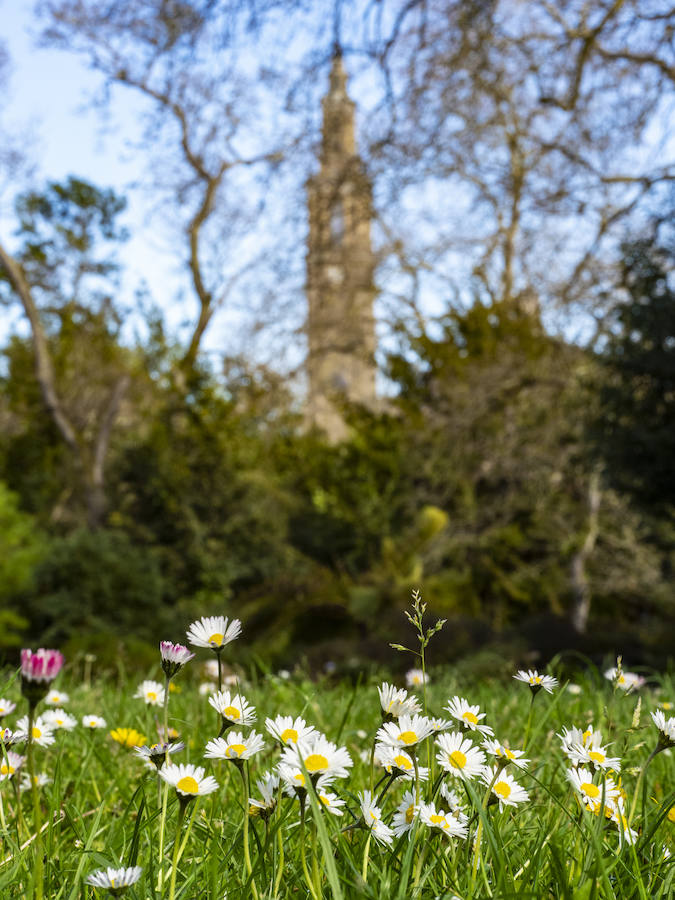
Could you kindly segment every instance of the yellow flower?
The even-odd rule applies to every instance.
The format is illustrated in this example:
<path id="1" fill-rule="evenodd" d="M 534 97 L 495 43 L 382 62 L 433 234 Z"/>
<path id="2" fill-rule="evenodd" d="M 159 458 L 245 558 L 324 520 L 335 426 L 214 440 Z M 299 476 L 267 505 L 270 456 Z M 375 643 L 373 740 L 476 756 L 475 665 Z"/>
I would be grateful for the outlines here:
<path id="1" fill-rule="evenodd" d="M 181 691 L 181 687 L 173 682 L 169 682 L 169 692 L 172 693 L 180 693 Z"/>
<path id="2" fill-rule="evenodd" d="M 115 729 L 110 732 L 110 736 L 118 743 L 124 747 L 129 748 L 137 746 L 142 746 L 147 743 L 147 737 L 143 735 L 133 728 L 127 728 L 123 727 Z"/>

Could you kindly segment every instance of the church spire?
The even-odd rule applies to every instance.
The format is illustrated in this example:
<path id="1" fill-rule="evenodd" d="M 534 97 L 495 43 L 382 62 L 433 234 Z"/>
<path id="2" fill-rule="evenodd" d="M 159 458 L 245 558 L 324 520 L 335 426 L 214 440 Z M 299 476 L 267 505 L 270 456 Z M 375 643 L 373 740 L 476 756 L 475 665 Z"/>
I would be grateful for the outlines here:
<path id="1" fill-rule="evenodd" d="M 355 106 L 347 92 L 347 77 L 341 52 L 338 45 L 333 56 L 327 92 L 322 101 L 323 117 L 319 172 L 308 181 L 309 233 L 307 253 L 308 341 L 308 415 L 310 422 L 323 430 L 332 441 L 346 437 L 347 431 L 340 409 L 345 400 L 373 406 L 375 402 L 375 335 L 373 311 L 374 289 L 373 285 L 374 259 L 370 235 L 372 212 L 371 187 L 357 153 L 355 138 Z"/>

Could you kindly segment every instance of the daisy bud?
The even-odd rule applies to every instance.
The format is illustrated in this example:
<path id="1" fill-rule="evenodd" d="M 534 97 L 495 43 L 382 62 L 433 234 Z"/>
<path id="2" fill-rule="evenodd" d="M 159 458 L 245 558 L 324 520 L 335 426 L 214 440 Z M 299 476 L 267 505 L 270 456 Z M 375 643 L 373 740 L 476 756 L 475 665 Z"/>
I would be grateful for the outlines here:
<path id="1" fill-rule="evenodd" d="M 28 700 L 32 708 L 48 693 L 49 686 L 64 665 L 64 656 L 57 650 L 40 648 L 35 653 L 28 649 L 21 649 L 21 687 L 22 693 Z"/>
<path id="2" fill-rule="evenodd" d="M 188 648 L 180 644 L 175 644 L 169 641 L 161 641 L 159 644 L 162 668 L 168 680 L 172 678 L 183 666 L 193 658 L 195 654 L 191 652 Z"/>

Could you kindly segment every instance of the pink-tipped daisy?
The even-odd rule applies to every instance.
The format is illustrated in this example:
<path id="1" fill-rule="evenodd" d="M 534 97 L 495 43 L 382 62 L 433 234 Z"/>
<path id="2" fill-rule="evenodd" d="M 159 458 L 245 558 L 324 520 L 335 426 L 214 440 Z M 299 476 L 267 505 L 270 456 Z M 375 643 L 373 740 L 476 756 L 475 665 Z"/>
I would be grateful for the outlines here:
<path id="1" fill-rule="evenodd" d="M 64 657 L 58 650 L 41 648 L 34 652 L 29 649 L 22 649 L 20 657 L 21 661 L 21 692 L 28 701 L 30 706 L 34 707 L 47 693 L 51 683 L 61 670 L 64 664 Z"/>
<path id="2" fill-rule="evenodd" d="M 227 617 L 219 616 L 204 617 L 192 623 L 186 634 L 190 643 L 194 646 L 211 649 L 219 653 L 226 645 L 238 638 L 241 633 L 241 623 L 237 618 L 230 621 Z"/>
<path id="3" fill-rule="evenodd" d="M 167 678 L 171 678 L 188 662 L 196 655 L 186 647 L 180 644 L 165 640 L 160 642 L 159 646 L 162 668 Z"/>

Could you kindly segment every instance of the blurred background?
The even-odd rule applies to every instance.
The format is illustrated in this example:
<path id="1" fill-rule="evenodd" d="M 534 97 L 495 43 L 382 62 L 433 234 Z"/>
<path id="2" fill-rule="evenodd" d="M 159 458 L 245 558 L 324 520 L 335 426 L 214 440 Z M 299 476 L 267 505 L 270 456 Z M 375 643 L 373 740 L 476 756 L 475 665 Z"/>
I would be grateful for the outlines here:
<path id="1" fill-rule="evenodd" d="M 154 658 L 158 638 L 180 639 L 186 624 L 203 614 L 224 613 L 242 618 L 248 652 L 266 665 L 354 666 L 391 659 L 413 588 L 447 624 L 435 640 L 435 662 L 482 658 L 486 667 L 547 660 L 562 651 L 600 658 L 620 652 L 629 665 L 667 666 L 675 627 L 675 230 L 675 14 L 664 0 L 136 0 L 45 0 L 37 5 L 4 1 L 0 51 L 0 276 L 0 655 L 11 662 L 22 645 L 43 645 L 143 666 Z"/>

